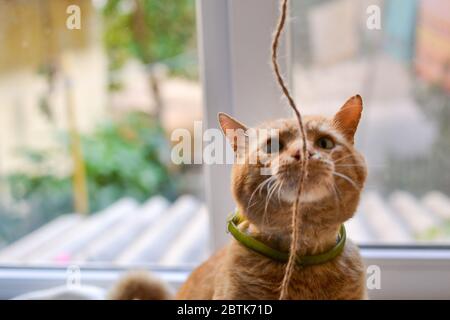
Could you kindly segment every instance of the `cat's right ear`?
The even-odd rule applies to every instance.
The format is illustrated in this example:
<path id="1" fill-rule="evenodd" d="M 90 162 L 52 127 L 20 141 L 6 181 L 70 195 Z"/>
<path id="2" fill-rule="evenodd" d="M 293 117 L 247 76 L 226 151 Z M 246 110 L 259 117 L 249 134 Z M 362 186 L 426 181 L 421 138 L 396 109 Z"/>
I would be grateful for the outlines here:
<path id="1" fill-rule="evenodd" d="M 237 152 L 245 144 L 247 133 L 248 128 L 243 124 L 237 120 L 230 116 L 224 113 L 220 112 L 218 115 L 218 120 L 221 128 L 224 134 L 229 141 L 234 151 Z"/>

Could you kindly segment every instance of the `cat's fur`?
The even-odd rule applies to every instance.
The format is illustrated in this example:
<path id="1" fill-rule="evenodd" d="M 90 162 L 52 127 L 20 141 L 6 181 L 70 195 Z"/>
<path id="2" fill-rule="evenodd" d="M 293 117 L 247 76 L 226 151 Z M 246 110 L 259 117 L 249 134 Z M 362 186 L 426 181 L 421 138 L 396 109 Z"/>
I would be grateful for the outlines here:
<path id="1" fill-rule="evenodd" d="M 302 223 L 298 255 L 309 255 L 322 253 L 335 245 L 341 223 L 352 217 L 357 207 L 366 176 L 366 168 L 363 157 L 355 150 L 353 143 L 362 110 L 362 101 L 360 95 L 349 99 L 336 115 L 331 120 L 321 116 L 304 117 L 308 144 L 308 174 L 301 200 Z M 247 159 L 258 151 L 261 160 L 254 164 L 234 164 L 232 172 L 232 191 L 238 210 L 248 221 L 239 227 L 265 243 L 280 250 L 289 251 L 291 235 L 292 204 L 296 196 L 301 158 L 301 142 L 297 122 L 293 119 L 281 119 L 261 125 L 257 129 L 271 128 L 280 130 L 280 151 L 267 154 L 266 139 L 255 144 L 236 145 L 239 139 L 229 133 L 229 129 L 241 129 L 243 133 L 248 130 L 243 124 L 224 114 L 219 114 L 219 121 L 238 156 Z M 176 299 L 278 299 L 286 264 L 274 261 L 250 250 L 233 239 L 228 245 L 195 269 L 176 295 Z M 336 258 L 326 263 L 302 268 L 296 267 L 290 282 L 289 299 L 362 299 L 366 297 L 364 268 L 357 247 L 351 241 L 347 241 L 344 251 Z M 261 175 L 261 168 L 270 168 L 272 175 Z"/>
<path id="2" fill-rule="evenodd" d="M 135 271 L 128 274 L 123 278 L 118 281 L 108 295 L 108 299 L 113 300 L 132 300 L 136 299 L 143 300 L 165 300 L 169 299 L 171 295 L 169 290 L 163 282 L 142 270 L 143 271 Z"/>

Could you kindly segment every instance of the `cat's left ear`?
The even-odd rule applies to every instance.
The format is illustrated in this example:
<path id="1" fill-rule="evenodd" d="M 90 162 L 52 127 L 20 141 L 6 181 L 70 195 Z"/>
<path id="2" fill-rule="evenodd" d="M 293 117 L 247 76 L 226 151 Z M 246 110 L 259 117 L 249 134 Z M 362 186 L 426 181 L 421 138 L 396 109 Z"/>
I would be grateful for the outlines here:
<path id="1" fill-rule="evenodd" d="M 343 105 L 339 111 L 334 117 L 333 122 L 335 127 L 343 133 L 348 140 L 352 143 L 354 142 L 354 136 L 358 126 L 361 116 L 363 108 L 363 103 L 360 94 L 352 97 Z"/>

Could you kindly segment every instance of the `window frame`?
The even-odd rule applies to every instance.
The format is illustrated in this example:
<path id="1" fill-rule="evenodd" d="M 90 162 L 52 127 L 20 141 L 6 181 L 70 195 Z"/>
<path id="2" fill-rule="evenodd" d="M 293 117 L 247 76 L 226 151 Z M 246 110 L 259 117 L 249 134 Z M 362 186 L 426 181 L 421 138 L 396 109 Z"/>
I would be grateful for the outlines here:
<path id="1" fill-rule="evenodd" d="M 218 128 L 217 115 L 220 111 L 227 113 L 245 123 L 253 124 L 272 118 L 279 118 L 290 114 L 288 107 L 280 104 L 281 95 L 274 78 L 270 63 L 270 48 L 273 30 L 278 18 L 278 1 L 274 0 L 263 1 L 253 0 L 197 0 L 197 14 L 199 41 L 200 63 L 200 70 L 203 89 L 203 128 Z M 204 166 L 206 199 L 210 214 L 211 249 L 215 250 L 223 246 L 229 239 L 225 233 L 227 216 L 234 210 L 234 205 L 230 191 L 230 181 L 231 165 L 225 164 Z M 280 67 L 284 72 L 288 63 L 287 45 L 284 35 L 280 45 Z M 257 112 L 249 106 L 258 106 Z"/>

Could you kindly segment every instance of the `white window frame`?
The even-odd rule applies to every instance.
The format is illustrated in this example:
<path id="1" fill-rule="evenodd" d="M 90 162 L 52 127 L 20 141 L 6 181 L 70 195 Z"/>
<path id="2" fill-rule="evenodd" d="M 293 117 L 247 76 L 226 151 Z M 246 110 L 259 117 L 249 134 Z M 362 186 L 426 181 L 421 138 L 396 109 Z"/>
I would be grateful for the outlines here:
<path id="1" fill-rule="evenodd" d="M 269 0 L 260 1 L 256 0 L 197 0 L 197 15 L 199 35 L 199 47 L 204 106 L 203 110 L 204 128 L 218 128 L 217 116 L 218 112 L 225 112 L 236 117 L 244 123 L 254 124 L 267 119 L 281 117 L 289 115 L 289 110 L 280 103 L 281 99 L 278 88 L 274 80 L 272 70 L 269 63 L 270 59 L 269 50 L 273 27 L 277 19 L 276 13 L 278 6 L 277 1 Z M 208 206 L 210 212 L 212 248 L 216 249 L 224 245 L 228 238 L 224 231 L 226 218 L 234 208 L 230 192 L 230 179 L 231 165 L 205 165 L 206 189 L 206 195 Z M 281 45 L 280 56 L 286 56 L 285 46 Z M 285 69 L 286 59 L 283 59 L 281 68 Z"/>
<path id="2" fill-rule="evenodd" d="M 205 127 L 217 127 L 217 112 L 226 112 L 249 124 L 254 124 L 271 118 L 286 116 L 289 112 L 275 83 L 270 64 L 270 46 L 274 27 L 278 18 L 279 0 L 198 0 L 198 14 L 201 45 L 202 77 L 204 88 L 204 115 Z M 375 265 L 381 268 L 381 289 L 369 290 L 369 298 L 382 299 L 402 298 L 407 299 L 450 299 L 450 247 L 385 247 L 362 246 L 361 251 L 366 265 Z M 230 167 L 225 165 L 205 167 L 207 192 L 207 200 L 211 215 L 211 232 L 213 249 L 217 249 L 226 243 L 228 239 L 224 232 L 226 216 L 234 207 L 230 192 Z M 289 69 L 289 42 L 284 42 L 280 54 L 283 71 Z M 288 79 L 289 74 L 285 72 Z"/>
<path id="3" fill-rule="evenodd" d="M 282 101 L 280 92 L 274 80 L 270 64 L 270 45 L 273 29 L 278 17 L 278 0 L 197 0 L 197 15 L 199 35 L 199 46 L 204 97 L 204 128 L 217 127 L 217 112 L 226 112 L 249 124 L 254 124 L 267 119 L 289 115 L 290 111 Z M 361 252 L 366 265 L 378 265 L 381 270 L 381 290 L 369 290 L 369 298 L 382 299 L 392 299 L 396 298 L 413 299 L 429 298 L 450 299 L 450 248 L 427 247 L 411 247 L 362 247 Z M 211 165 L 205 166 L 206 192 L 207 201 L 210 214 L 211 250 L 222 247 L 229 239 L 225 232 L 226 217 L 234 207 L 230 192 L 230 165 Z M 14 267 L 2 266 L 0 270 L 0 299 L 10 298 L 28 292 L 65 284 L 67 277 L 66 268 L 50 267 L 37 268 L 24 266 Z M 119 268 L 81 268 L 82 284 L 96 285 L 105 288 L 109 288 L 124 270 Z M 190 272 L 190 268 L 165 269 L 148 267 L 155 275 L 167 281 L 175 288 L 181 284 Z M 289 54 L 288 42 L 283 42 L 280 53 L 282 68 L 288 77 Z"/>

